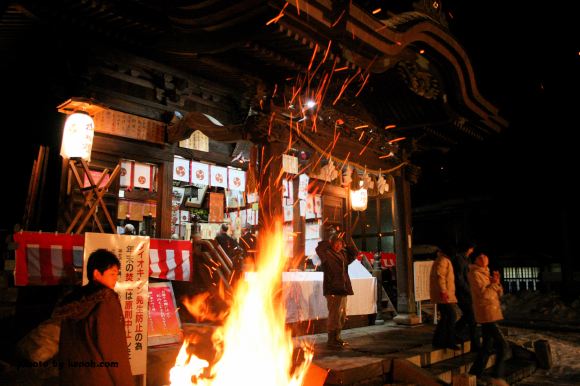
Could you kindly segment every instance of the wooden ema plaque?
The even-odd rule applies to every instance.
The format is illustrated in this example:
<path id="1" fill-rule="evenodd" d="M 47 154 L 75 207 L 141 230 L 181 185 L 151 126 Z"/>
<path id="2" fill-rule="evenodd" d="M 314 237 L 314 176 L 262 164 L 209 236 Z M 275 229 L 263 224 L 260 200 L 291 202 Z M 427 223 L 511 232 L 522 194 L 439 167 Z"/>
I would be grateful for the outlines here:
<path id="1" fill-rule="evenodd" d="M 209 222 L 223 222 L 224 218 L 224 193 L 210 193 L 209 200 L 210 198 L 209 205 Z"/>
<path id="2" fill-rule="evenodd" d="M 112 110 L 104 110 L 94 114 L 95 132 L 110 134 L 155 143 L 164 144 L 164 124 L 153 120 L 132 115 Z"/>

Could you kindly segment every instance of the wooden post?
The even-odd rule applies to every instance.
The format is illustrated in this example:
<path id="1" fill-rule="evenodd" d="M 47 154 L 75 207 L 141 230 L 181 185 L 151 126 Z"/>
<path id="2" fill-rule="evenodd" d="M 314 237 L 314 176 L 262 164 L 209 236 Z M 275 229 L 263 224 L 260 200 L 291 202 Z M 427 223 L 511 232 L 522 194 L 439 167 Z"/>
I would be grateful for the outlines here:
<path id="1" fill-rule="evenodd" d="M 293 205 L 293 229 L 295 236 L 293 242 L 293 262 L 292 266 L 294 267 L 301 264 L 304 265 L 305 261 L 305 217 L 300 216 L 300 209 L 298 195 L 299 185 L 297 175 L 293 182 L 293 196 L 295 205 Z"/>
<path id="2" fill-rule="evenodd" d="M 22 220 L 22 230 L 28 230 L 28 227 L 30 208 L 32 191 L 34 186 L 34 182 L 37 168 L 37 159 L 33 163 L 29 184 L 26 202 L 25 205 L 24 212 Z"/>
<path id="3" fill-rule="evenodd" d="M 263 156 L 259 158 L 261 171 L 258 184 L 259 186 L 260 199 L 259 208 L 260 208 L 259 217 L 260 229 L 265 229 L 272 226 L 274 220 L 283 219 L 282 197 L 283 198 L 281 177 L 282 169 L 282 155 L 286 149 L 286 145 L 281 143 L 276 142 L 265 145 Z"/>
<path id="4" fill-rule="evenodd" d="M 416 308 L 414 296 L 412 255 L 412 249 L 410 190 L 410 184 L 406 177 L 404 168 L 401 168 L 398 173 L 394 176 L 395 187 L 394 196 L 394 223 L 396 262 L 397 290 L 398 288 L 397 307 L 398 314 L 394 319 L 395 322 L 401 324 L 419 324 L 419 319 L 416 313 Z"/>
<path id="5" fill-rule="evenodd" d="M 116 233 L 116 228 L 103 199 L 104 194 L 106 193 L 112 183 L 116 178 L 120 171 L 120 165 L 117 165 L 111 174 L 109 179 L 105 186 L 100 186 L 105 176 L 109 173 L 108 168 L 104 170 L 96 184 L 93 178 L 88 165 L 85 160 L 71 159 L 69 162 L 69 167 L 73 174 L 81 192 L 83 192 L 85 201 L 66 230 L 66 234 L 73 231 L 78 221 L 83 218 L 75 233 L 78 234 L 82 233 L 87 223 L 92 216 L 95 221 L 100 232 L 104 233 L 104 229 L 98 217 L 97 212 L 98 207 L 100 206 L 111 229 L 112 233 Z M 83 182 L 77 170 L 77 164 L 79 162 L 90 183 L 90 191 L 86 192 Z M 89 209 L 85 215 L 85 207 Z"/>
<path id="6" fill-rule="evenodd" d="M 158 184 L 158 195 L 156 219 L 155 223 L 156 225 L 156 235 L 157 237 L 169 239 L 171 236 L 171 216 L 172 200 L 173 174 L 173 160 L 162 162 L 160 166 Z"/>
<path id="7" fill-rule="evenodd" d="M 538 363 L 539 367 L 543 369 L 549 369 L 553 366 L 553 361 L 550 344 L 548 340 L 544 340 L 540 340 L 534 341 L 534 349 Z"/>
<path id="8" fill-rule="evenodd" d="M 40 227 L 40 223 L 42 211 L 42 204 L 44 200 L 44 189 L 46 181 L 46 177 L 48 164 L 49 148 L 48 146 L 40 146 L 44 149 L 43 160 L 41 167 L 40 181 L 39 188 L 38 196 L 41 199 L 36 200 L 36 210 L 34 214 L 33 223 L 37 228 Z"/>
<path id="9" fill-rule="evenodd" d="M 43 168 L 45 153 L 45 146 L 40 146 L 37 159 L 34 162 L 31 175 L 25 209 L 24 213 L 24 217 L 22 222 L 24 230 L 29 230 L 31 226 L 35 225 L 33 221 L 35 217 L 35 206 L 38 193 L 38 189 L 40 181 L 42 166 Z"/>

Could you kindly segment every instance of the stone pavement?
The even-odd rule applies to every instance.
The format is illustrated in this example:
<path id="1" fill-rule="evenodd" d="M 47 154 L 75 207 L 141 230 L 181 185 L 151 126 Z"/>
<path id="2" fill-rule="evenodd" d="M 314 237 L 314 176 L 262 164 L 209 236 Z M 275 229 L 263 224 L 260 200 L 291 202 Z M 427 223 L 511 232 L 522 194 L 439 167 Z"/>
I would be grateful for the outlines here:
<path id="1" fill-rule="evenodd" d="M 323 385 L 380 386 L 391 384 L 414 384 L 427 386 L 434 385 L 449 384 L 453 382 L 453 378 L 468 371 L 476 355 L 469 352 L 469 341 L 464 345 L 462 350 L 434 349 L 431 345 L 433 325 L 421 325 L 412 327 L 395 325 L 391 322 L 384 324 L 344 330 L 342 334 L 343 339 L 349 343 L 348 347 L 342 350 L 330 350 L 326 348 L 326 334 L 319 334 L 293 337 L 297 350 L 303 341 L 313 344 L 315 352 L 313 363 L 317 369 L 328 374 Z M 167 375 L 174 362 L 179 346 L 149 349 L 147 385 L 156 386 L 168 384 Z M 212 328 L 200 325 L 184 325 L 185 334 L 194 333 L 200 337 L 200 342 L 209 338 Z M 535 370 L 535 366 L 529 366 L 518 362 L 515 366 L 519 379 L 530 374 Z M 201 356 L 208 353 L 208 348 L 200 344 L 192 350 Z M 493 356 L 487 366 L 493 364 Z"/>

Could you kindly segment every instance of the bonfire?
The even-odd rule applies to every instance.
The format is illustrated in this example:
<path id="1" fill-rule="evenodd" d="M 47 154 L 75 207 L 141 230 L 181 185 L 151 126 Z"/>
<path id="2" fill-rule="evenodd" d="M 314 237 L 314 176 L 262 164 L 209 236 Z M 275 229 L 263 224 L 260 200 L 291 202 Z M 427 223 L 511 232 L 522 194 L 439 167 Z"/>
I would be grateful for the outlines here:
<path id="1" fill-rule="evenodd" d="M 202 386 L 221 386 L 244 385 L 269 386 L 301 386 L 313 356 L 312 345 L 304 341 L 300 350 L 301 358 L 293 358 L 294 347 L 290 331 L 285 327 L 285 318 L 286 314 L 280 291 L 282 272 L 285 266 L 283 255 L 284 246 L 281 223 L 276 223 L 271 232 L 262 234 L 256 270 L 237 283 L 229 311 L 223 316 L 223 324 L 214 331 L 212 341 L 216 354 L 212 364 L 188 351 L 192 339 L 186 339 L 177 357 L 175 366 L 170 371 L 171 386 L 197 385 Z M 204 295 L 188 304 L 188 310 L 198 317 L 201 312 L 206 318 L 208 308 L 203 305 L 208 296 Z"/>

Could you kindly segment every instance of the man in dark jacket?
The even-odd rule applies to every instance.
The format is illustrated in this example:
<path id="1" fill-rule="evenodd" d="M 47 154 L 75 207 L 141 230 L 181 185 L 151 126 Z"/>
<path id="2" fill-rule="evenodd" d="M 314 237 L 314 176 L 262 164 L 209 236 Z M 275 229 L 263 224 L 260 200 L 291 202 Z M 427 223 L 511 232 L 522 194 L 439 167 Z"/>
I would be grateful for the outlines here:
<path id="1" fill-rule="evenodd" d="M 477 324 L 474 316 L 472 304 L 472 297 L 468 278 L 469 266 L 471 262 L 470 257 L 474 250 L 475 244 L 471 242 L 459 244 L 458 251 L 452 261 L 455 277 L 455 281 L 457 304 L 460 309 L 462 314 L 455 326 L 456 334 L 463 339 L 463 331 L 467 328 L 469 333 L 469 337 L 471 342 L 471 351 L 478 351 L 481 345 L 479 335 L 477 332 Z"/>
<path id="2" fill-rule="evenodd" d="M 220 232 L 216 235 L 215 239 L 223 249 L 230 259 L 234 260 L 234 258 L 241 250 L 237 241 L 228 234 L 229 228 L 227 224 L 222 224 L 220 228 Z"/>
<path id="3" fill-rule="evenodd" d="M 354 295 L 348 272 L 348 265 L 353 262 L 358 252 L 354 245 L 349 246 L 344 250 L 345 244 L 338 234 L 332 234 L 328 241 L 321 241 L 316 248 L 316 252 L 321 261 L 321 267 L 324 273 L 323 280 L 323 294 L 327 300 L 328 314 L 327 324 L 328 332 L 327 348 L 338 349 L 342 348 L 346 343 L 341 339 L 340 334 L 346 320 L 347 295 Z"/>
<path id="4" fill-rule="evenodd" d="M 132 386 L 133 382 L 128 353 L 122 308 L 117 294 L 113 289 L 118 277 L 120 262 L 114 254 L 104 249 L 99 249 L 90 255 L 87 264 L 87 276 L 90 283 L 77 289 L 67 296 L 55 310 L 53 317 L 61 320 L 61 327 L 59 347 L 59 358 L 61 362 L 60 381 L 62 385 L 109 386 Z"/>

